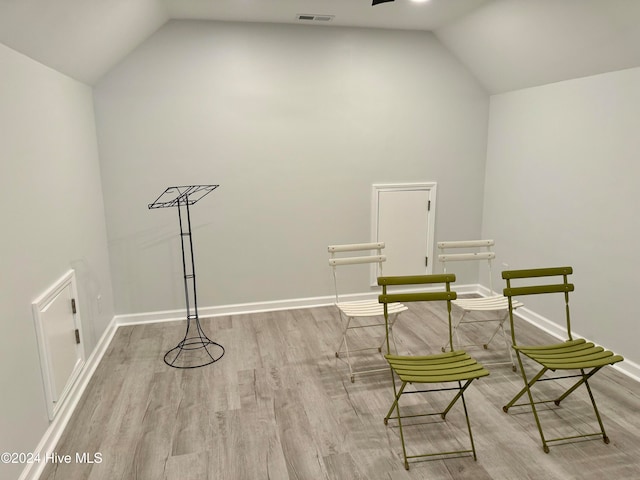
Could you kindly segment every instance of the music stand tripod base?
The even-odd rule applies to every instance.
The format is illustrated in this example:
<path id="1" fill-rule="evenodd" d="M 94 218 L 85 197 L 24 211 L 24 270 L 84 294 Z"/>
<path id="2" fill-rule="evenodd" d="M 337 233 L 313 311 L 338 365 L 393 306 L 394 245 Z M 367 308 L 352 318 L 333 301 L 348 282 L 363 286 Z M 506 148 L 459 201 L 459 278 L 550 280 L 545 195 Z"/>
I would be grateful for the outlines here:
<path id="1" fill-rule="evenodd" d="M 167 352 L 164 357 L 164 362 L 168 365 L 175 368 L 197 368 L 211 364 L 219 360 L 224 354 L 224 347 L 208 338 L 202 329 L 198 318 L 192 319 L 187 318 L 187 328 L 184 339 L 179 342 L 177 346 Z"/>
<path id="2" fill-rule="evenodd" d="M 152 203 L 148 205 L 149 209 L 177 207 L 179 220 L 182 256 L 187 317 L 187 327 L 183 340 L 179 342 L 177 346 L 167 352 L 164 357 L 164 362 L 173 368 L 190 369 L 209 365 L 219 360 L 225 353 L 224 347 L 206 336 L 203 330 L 198 317 L 195 265 L 191 232 L 190 209 L 188 208 L 220 185 L 191 185 L 169 187 Z M 186 217 L 181 212 L 185 209 Z"/>

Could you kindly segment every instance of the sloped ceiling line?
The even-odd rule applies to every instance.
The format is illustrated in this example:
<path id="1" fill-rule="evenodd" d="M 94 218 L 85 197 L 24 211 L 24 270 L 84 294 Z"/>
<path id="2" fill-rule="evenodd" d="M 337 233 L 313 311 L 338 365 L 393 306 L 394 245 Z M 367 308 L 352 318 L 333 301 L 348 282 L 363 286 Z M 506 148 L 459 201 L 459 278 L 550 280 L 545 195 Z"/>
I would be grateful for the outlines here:
<path id="1" fill-rule="evenodd" d="M 0 5 L 0 43 L 84 83 L 92 85 L 170 19 L 186 19 L 304 24 L 296 18 L 300 13 L 334 15 L 330 26 L 306 23 L 306 28 L 357 27 L 432 31 L 445 46 L 466 65 L 490 93 L 498 93 L 590 75 L 640 66 L 640 1 L 618 0 L 432 0 L 423 4 L 402 0 L 371 6 L 371 0 L 227 0 L 34 0 L 1 0 Z"/>

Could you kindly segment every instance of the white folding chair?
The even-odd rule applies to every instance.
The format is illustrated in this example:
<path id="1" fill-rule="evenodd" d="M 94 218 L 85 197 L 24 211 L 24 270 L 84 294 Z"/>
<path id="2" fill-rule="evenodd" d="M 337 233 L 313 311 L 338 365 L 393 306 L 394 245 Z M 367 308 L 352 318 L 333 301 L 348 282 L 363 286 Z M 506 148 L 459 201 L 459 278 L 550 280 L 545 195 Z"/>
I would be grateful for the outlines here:
<path id="1" fill-rule="evenodd" d="M 374 350 L 380 353 L 385 342 L 386 334 L 384 315 L 384 306 L 378 302 L 377 297 L 363 300 L 348 300 L 346 294 L 340 292 L 338 277 L 338 269 L 346 266 L 365 265 L 369 268 L 374 265 L 376 269 L 376 277 L 382 276 L 382 264 L 387 258 L 381 253 L 385 246 L 384 241 L 383 242 L 369 243 L 334 245 L 328 246 L 329 258 L 329 264 L 332 268 L 335 293 L 335 304 L 339 312 L 343 328 L 341 341 L 335 353 L 336 357 L 348 365 L 351 383 L 355 381 L 355 375 L 365 374 L 383 371 L 388 372 L 389 368 L 386 363 L 380 367 L 355 369 L 352 360 L 352 355 L 357 352 L 362 352 Z M 362 341 L 358 342 L 353 338 L 354 348 L 350 347 L 349 335 L 354 336 L 356 330 L 370 327 L 378 327 L 382 339 L 376 346 L 362 347 Z M 389 328 L 390 333 L 400 311 L 408 310 L 406 306 L 400 303 L 388 304 L 388 313 L 390 315 Z"/>
<path id="2" fill-rule="evenodd" d="M 514 372 L 516 368 L 511 346 L 504 329 L 504 324 L 509 315 L 509 306 L 507 298 L 493 290 L 491 265 L 496 253 L 492 249 L 495 243 L 492 239 L 485 240 L 451 241 L 438 242 L 437 246 L 440 251 L 438 258 L 443 264 L 444 272 L 447 273 L 447 262 L 455 262 L 486 261 L 488 270 L 488 281 L 490 293 L 488 297 L 466 298 L 459 298 L 452 301 L 453 305 L 462 311 L 461 316 L 454 323 L 453 329 L 456 348 L 475 347 L 481 346 L 486 350 L 499 332 L 500 332 L 509 355 L 509 362 L 494 362 L 494 364 L 510 363 Z M 491 330 L 487 340 L 480 343 L 462 344 L 460 340 L 459 329 L 461 325 L 469 323 L 496 323 L 495 329 Z M 495 312 L 496 316 L 472 315 L 480 312 Z M 521 302 L 513 301 L 513 308 L 515 309 L 523 305 Z M 449 342 L 442 347 L 443 352 L 449 348 Z M 457 253 L 444 253 L 453 250 Z M 492 363 L 482 362 L 487 366 Z"/>

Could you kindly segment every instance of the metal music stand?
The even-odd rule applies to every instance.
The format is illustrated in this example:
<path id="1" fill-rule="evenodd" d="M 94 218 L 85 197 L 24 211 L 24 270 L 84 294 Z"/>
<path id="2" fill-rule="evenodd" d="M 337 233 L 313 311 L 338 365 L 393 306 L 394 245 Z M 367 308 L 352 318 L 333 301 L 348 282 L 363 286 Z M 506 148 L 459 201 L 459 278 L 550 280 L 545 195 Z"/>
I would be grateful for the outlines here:
<path id="1" fill-rule="evenodd" d="M 177 346 L 167 352 L 164 357 L 164 362 L 171 367 L 184 369 L 201 367 L 218 361 L 224 354 L 224 347 L 208 338 L 202 328 L 199 320 L 197 302 L 195 266 L 189 207 L 218 187 L 219 185 L 170 186 L 152 203 L 148 205 L 149 209 L 177 207 L 180 229 L 187 321 L 187 328 L 183 340 L 179 342 Z M 182 212 L 185 209 L 186 219 Z M 192 305 L 190 298 L 194 299 Z"/>

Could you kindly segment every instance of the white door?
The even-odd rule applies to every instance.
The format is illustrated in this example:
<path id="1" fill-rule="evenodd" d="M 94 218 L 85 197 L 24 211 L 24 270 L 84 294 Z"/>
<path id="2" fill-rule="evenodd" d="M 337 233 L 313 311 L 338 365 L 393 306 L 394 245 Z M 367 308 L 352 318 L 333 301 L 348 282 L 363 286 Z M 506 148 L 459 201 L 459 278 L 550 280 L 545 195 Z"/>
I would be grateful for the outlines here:
<path id="1" fill-rule="evenodd" d="M 75 278 L 72 271 L 63 277 L 35 302 L 33 306 L 39 345 L 44 384 L 50 418 L 53 419 L 84 364 L 84 349 L 81 343 L 81 335 L 80 320 L 75 301 L 77 294 L 75 286 Z"/>
<path id="2" fill-rule="evenodd" d="M 374 241 L 383 241 L 386 245 L 384 252 L 387 257 L 387 261 L 383 267 L 383 275 L 418 275 L 432 273 L 432 266 L 433 230 L 435 206 L 435 183 L 423 184 L 374 185 L 374 214 L 373 225 Z"/>

